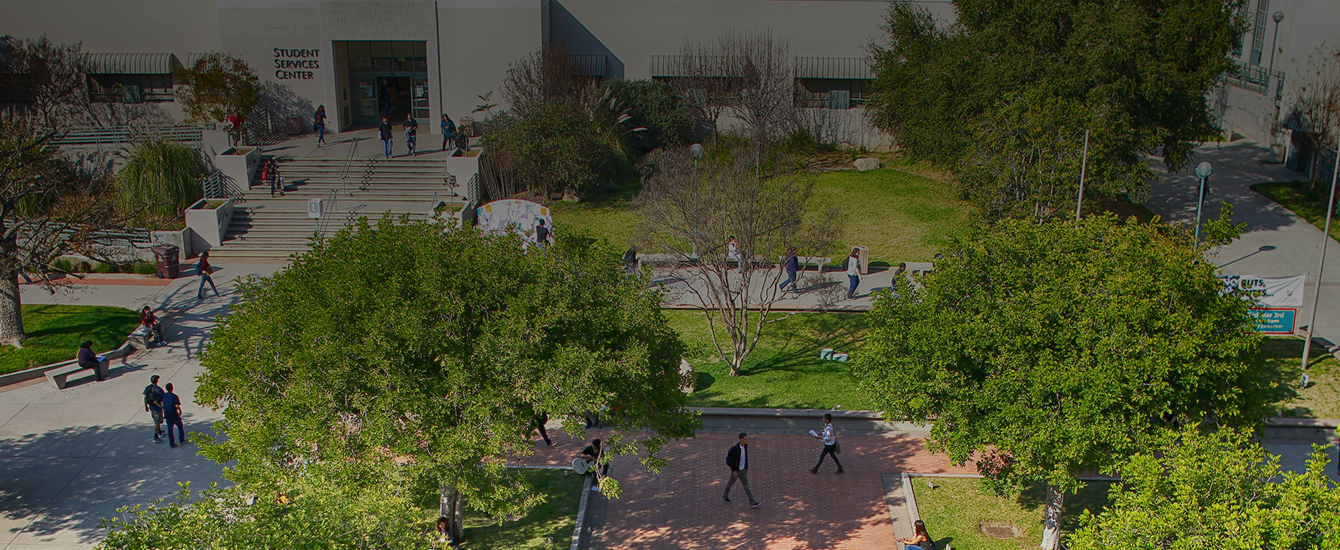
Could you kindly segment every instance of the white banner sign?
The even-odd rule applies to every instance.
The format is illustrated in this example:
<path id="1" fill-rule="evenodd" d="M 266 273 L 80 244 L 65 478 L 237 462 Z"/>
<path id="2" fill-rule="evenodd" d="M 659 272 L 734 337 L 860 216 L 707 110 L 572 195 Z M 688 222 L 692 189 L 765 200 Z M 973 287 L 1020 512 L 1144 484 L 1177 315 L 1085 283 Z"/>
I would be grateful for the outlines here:
<path id="1" fill-rule="evenodd" d="M 1302 308 L 1303 302 L 1305 275 L 1301 275 L 1290 277 L 1262 277 L 1242 275 L 1220 277 L 1225 283 L 1225 291 L 1240 289 L 1244 291 L 1255 300 L 1259 307 L 1266 308 Z"/>

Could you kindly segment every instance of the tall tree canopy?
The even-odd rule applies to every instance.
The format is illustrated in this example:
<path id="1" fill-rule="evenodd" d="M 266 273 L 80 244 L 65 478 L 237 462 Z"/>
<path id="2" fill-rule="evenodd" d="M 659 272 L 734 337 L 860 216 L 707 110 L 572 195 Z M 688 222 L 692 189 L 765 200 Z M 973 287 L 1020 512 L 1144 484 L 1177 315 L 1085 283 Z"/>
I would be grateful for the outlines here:
<path id="1" fill-rule="evenodd" d="M 280 491 L 295 478 L 324 480 L 342 490 L 441 487 L 444 515 L 459 521 L 461 505 L 502 517 L 518 514 L 536 503 L 535 492 L 504 466 L 506 459 L 530 454 L 530 428 L 539 412 L 559 417 L 606 409 L 613 432 L 605 437 L 608 457 L 640 453 L 647 468 L 659 468 L 657 450 L 669 438 L 691 437 L 698 422 L 686 408 L 678 367 L 682 345 L 659 311 L 660 296 L 618 270 L 619 254 L 578 237 L 564 238 L 547 250 L 525 248 L 518 236 L 485 237 L 469 229 L 444 232 L 440 225 L 383 220 L 373 226 L 364 221 L 296 258 L 291 267 L 273 277 L 243 282 L 241 303 L 219 325 L 201 359 L 207 369 L 195 394 L 197 402 L 223 411 L 224 419 L 215 428 L 225 436 L 201 444 L 203 454 L 222 463 L 237 460 L 224 475 L 260 495 Z M 568 416 L 564 428 L 576 435 L 582 427 Z M 605 477 L 601 488 L 617 494 L 615 480 Z"/>
<path id="2" fill-rule="evenodd" d="M 1080 529 L 1067 539 L 1070 550 L 1103 550 L 1117 548 L 1132 550 L 1249 550 L 1264 549 L 1319 550 L 1340 548 L 1340 488 L 1325 475 L 1328 462 L 1324 447 L 1316 446 L 1304 472 L 1281 472 L 1278 457 L 1269 454 L 1246 433 L 1226 429 L 1204 435 L 1193 429 L 1177 434 L 1178 438 L 1152 452 L 1140 453 L 1116 470 L 1125 483 L 1112 486 L 1111 504 L 1095 517 L 1086 512 Z"/>
<path id="3" fill-rule="evenodd" d="M 179 69 L 175 75 L 179 84 L 176 94 L 178 101 L 190 122 L 215 122 L 224 120 L 228 115 L 235 113 L 247 117 L 260 100 L 261 88 L 256 72 L 243 60 L 216 52 L 211 52 L 199 58 L 191 67 Z"/>
<path id="4" fill-rule="evenodd" d="M 869 107 L 874 125 L 888 132 L 914 156 L 957 171 L 965 193 L 994 217 L 1029 215 L 1042 219 L 1066 212 L 1078 185 L 1085 129 L 1091 132 L 1086 194 L 1143 193 L 1152 174 L 1142 156 L 1162 148 L 1170 171 L 1186 166 L 1194 143 L 1217 133 L 1205 96 L 1219 76 L 1232 67 L 1228 54 L 1239 41 L 1244 28 L 1236 13 L 1241 0 L 1160 0 L 1144 2 L 1121 0 L 954 0 L 958 20 L 951 25 L 935 20 L 928 11 L 905 0 L 894 0 L 885 19 L 886 41 L 872 45 L 875 96 Z"/>
<path id="5" fill-rule="evenodd" d="M 1056 544 L 1063 493 L 1078 489 L 1080 472 L 1106 469 L 1146 447 L 1149 438 L 1179 424 L 1251 425 L 1267 416 L 1258 368 L 1247 356 L 1258 344 L 1246 299 L 1224 292 L 1215 267 L 1191 248 L 1189 235 L 1162 226 L 1120 222 L 1108 215 L 1067 223 L 1003 220 L 953 242 L 943 261 L 917 287 L 898 279 L 893 292 L 876 299 L 865 351 L 858 357 L 858 371 L 889 415 L 934 423 L 929 446 L 961 464 L 971 460 L 998 490 L 1044 481 L 1050 487 L 1045 547 Z M 1214 222 L 1214 234 L 1224 233 L 1224 223 Z"/>

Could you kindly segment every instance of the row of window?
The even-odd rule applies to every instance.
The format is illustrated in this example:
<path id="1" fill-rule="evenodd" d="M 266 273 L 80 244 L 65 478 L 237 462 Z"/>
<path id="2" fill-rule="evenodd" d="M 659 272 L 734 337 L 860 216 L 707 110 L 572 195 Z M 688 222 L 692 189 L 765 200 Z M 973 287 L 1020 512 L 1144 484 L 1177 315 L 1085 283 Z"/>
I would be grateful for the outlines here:
<path id="1" fill-rule="evenodd" d="M 173 76 L 169 74 L 94 74 L 88 76 L 88 87 L 91 101 L 106 103 L 133 103 L 174 101 Z"/>
<path id="2" fill-rule="evenodd" d="M 863 105 L 871 98 L 870 81 L 862 79 L 825 79 L 803 78 L 797 79 L 799 86 L 797 92 L 797 105 L 803 107 L 845 109 Z M 732 104 L 739 98 L 731 97 L 729 93 L 712 93 L 711 102 L 728 105 Z M 702 95 L 710 93 L 706 90 L 695 89 L 690 91 L 691 96 L 698 96 L 693 100 L 699 104 L 707 101 Z M 672 84 L 680 77 L 654 77 L 655 80 Z M 726 90 L 731 87 L 723 82 L 719 90 Z"/>

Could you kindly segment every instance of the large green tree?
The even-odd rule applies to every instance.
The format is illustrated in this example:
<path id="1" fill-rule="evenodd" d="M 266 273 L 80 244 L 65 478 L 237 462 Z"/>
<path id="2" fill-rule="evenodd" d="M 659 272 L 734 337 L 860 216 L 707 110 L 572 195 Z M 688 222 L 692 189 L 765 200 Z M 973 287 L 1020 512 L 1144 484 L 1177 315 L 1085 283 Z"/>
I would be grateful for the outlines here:
<path id="1" fill-rule="evenodd" d="M 193 122 L 215 122 L 222 121 L 231 114 L 248 115 L 260 100 L 261 88 L 256 72 L 243 60 L 217 52 L 211 52 L 197 59 L 192 66 L 179 69 L 175 75 L 179 86 L 176 93 L 177 99 L 186 115 L 187 120 Z"/>
<path id="2" fill-rule="evenodd" d="M 858 372 L 889 415 L 934 424 L 928 446 L 960 464 L 972 461 L 998 491 L 1043 481 L 1049 486 L 1043 547 L 1054 548 L 1059 536 L 1059 516 L 1065 493 L 1079 489 L 1081 472 L 1108 469 L 1126 457 L 1146 449 L 1148 438 L 1179 424 L 1251 425 L 1267 415 L 1258 368 L 1248 357 L 1258 344 L 1245 299 L 1224 292 L 1213 265 L 1190 247 L 1190 235 L 1155 224 L 1123 223 L 1108 215 L 1061 223 L 1005 219 L 952 242 L 943 260 L 915 286 L 899 278 L 893 291 L 876 298 L 866 347 L 858 358 Z M 1231 229 L 1218 220 L 1210 226 L 1217 239 Z"/>
<path id="3" fill-rule="evenodd" d="M 905 0 L 894 0 L 885 19 L 886 40 L 872 45 L 875 96 L 868 106 L 875 126 L 889 132 L 912 155 L 957 172 L 964 192 L 994 217 L 1027 216 L 1045 219 L 1071 211 L 1078 185 L 1085 130 L 1091 132 L 1086 195 L 1141 194 L 1153 174 L 1145 163 L 1145 155 L 1163 148 L 1167 167 L 1175 172 L 1187 164 L 1193 144 L 1218 132 L 1205 97 L 1220 75 L 1232 67 L 1228 54 L 1239 41 L 1244 28 L 1236 13 L 1241 0 L 1160 0 L 1137 2 L 1122 0 L 955 0 L 956 22 L 944 25 L 923 8 Z"/>
<path id="4" fill-rule="evenodd" d="M 563 419 L 569 434 L 582 431 L 573 415 L 602 410 L 613 431 L 605 436 L 607 457 L 639 453 L 644 466 L 659 468 L 658 449 L 669 438 L 691 437 L 698 421 L 686 408 L 678 368 L 682 345 L 659 311 L 660 296 L 618 270 L 618 253 L 572 235 L 545 250 L 526 248 L 517 236 L 487 237 L 468 229 L 445 231 L 441 225 L 385 219 L 374 225 L 364 221 L 295 258 L 291 267 L 270 278 L 243 281 L 241 303 L 220 322 L 201 358 L 207 369 L 195 394 L 200 404 L 223 410 L 224 418 L 215 428 L 223 436 L 201 443 L 202 454 L 229 466 L 224 475 L 258 494 L 274 494 L 299 477 L 325 480 L 347 491 L 391 486 L 407 492 L 423 486 L 440 488 L 441 508 L 458 538 L 464 506 L 499 517 L 519 514 L 536 503 L 537 494 L 505 466 L 506 460 L 531 454 L 530 428 L 539 412 Z M 601 488 L 617 495 L 617 481 L 604 477 Z"/>
<path id="5" fill-rule="evenodd" d="M 1131 550 L 1253 550 L 1264 549 L 1317 550 L 1340 548 L 1340 488 L 1326 476 L 1327 457 L 1323 446 L 1316 447 L 1305 472 L 1280 472 L 1278 457 L 1269 454 L 1246 433 L 1226 429 L 1204 435 L 1191 428 L 1155 451 L 1140 453 L 1114 471 L 1124 480 L 1112 487 L 1111 504 L 1095 516 L 1085 512 L 1081 528 L 1067 539 L 1070 550 L 1104 550 L 1116 548 Z"/>

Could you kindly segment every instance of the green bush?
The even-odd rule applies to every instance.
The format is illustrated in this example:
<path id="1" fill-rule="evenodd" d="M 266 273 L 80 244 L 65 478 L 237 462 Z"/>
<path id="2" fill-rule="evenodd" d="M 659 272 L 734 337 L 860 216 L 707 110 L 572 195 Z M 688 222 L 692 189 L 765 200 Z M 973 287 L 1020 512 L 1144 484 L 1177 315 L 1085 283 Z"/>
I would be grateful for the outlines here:
<path id="1" fill-rule="evenodd" d="M 805 128 L 796 128 L 784 137 L 779 145 L 783 151 L 797 155 L 812 155 L 833 152 L 837 150 L 835 145 L 821 142 L 812 132 Z"/>
<path id="2" fill-rule="evenodd" d="M 96 264 L 93 269 L 93 272 L 101 274 L 113 273 L 119 271 L 114 264 L 100 262 Z"/>
<path id="3" fill-rule="evenodd" d="M 613 79 L 604 84 L 611 95 L 616 101 L 615 107 L 630 115 L 629 125 L 646 129 L 630 133 L 628 143 L 630 149 L 636 156 L 661 147 L 683 144 L 693 130 L 694 120 L 683 101 L 668 84 L 647 80 L 625 80 Z"/>
<path id="4" fill-rule="evenodd" d="M 206 166 L 197 151 L 180 144 L 158 140 L 148 140 L 136 145 L 124 167 L 117 177 L 121 208 L 127 213 L 142 212 L 138 220 L 142 226 L 155 229 L 163 227 L 180 218 L 187 207 L 204 196 L 201 182 L 206 173 Z"/>
<path id="5" fill-rule="evenodd" d="M 133 264 L 133 272 L 139 274 L 154 274 L 157 269 L 156 264 L 152 262 L 142 262 Z"/>

